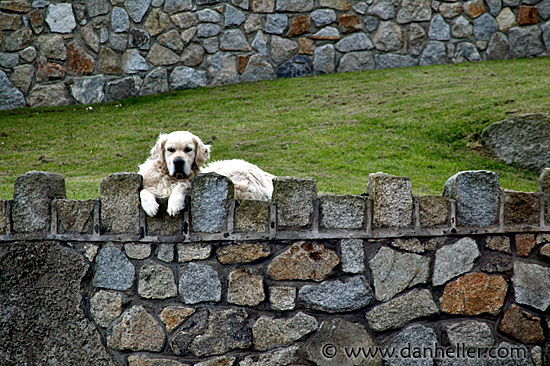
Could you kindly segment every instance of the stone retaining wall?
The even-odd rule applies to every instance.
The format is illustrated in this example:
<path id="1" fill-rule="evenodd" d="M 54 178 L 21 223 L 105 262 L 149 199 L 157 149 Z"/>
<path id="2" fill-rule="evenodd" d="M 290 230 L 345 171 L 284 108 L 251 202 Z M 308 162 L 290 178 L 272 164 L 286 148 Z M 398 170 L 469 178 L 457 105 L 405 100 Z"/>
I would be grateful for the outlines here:
<path id="1" fill-rule="evenodd" d="M 148 95 L 203 86 L 329 73 L 458 62 L 540 56 L 547 55 L 550 42 L 550 0 L 285 0 L 81 0 L 68 2 L 41 0 L 2 0 L 0 7 L 0 110 L 12 108 L 107 102 L 139 95 Z"/>
<path id="2" fill-rule="evenodd" d="M 365 195 L 318 195 L 315 180 L 284 177 L 275 178 L 273 201 L 234 201 L 231 182 L 216 174 L 200 175 L 194 182 L 186 210 L 176 217 L 167 216 L 165 201 L 158 217 L 148 218 L 139 207 L 140 175 L 120 172 L 102 180 L 99 200 L 66 200 L 64 176 L 32 171 L 16 179 L 13 200 L 0 201 L 0 357 L 1 365 L 128 365 L 132 366 L 233 365 L 408 365 L 424 354 L 423 365 L 550 365 L 550 168 L 541 174 L 539 193 L 527 193 L 500 189 L 498 174 L 486 171 L 464 171 L 448 179 L 442 196 L 413 196 L 410 179 L 379 173 L 370 175 Z M 377 349 L 399 355 L 365 360 L 361 352 Z M 201 188 L 214 185 L 227 188 L 208 193 Z"/>

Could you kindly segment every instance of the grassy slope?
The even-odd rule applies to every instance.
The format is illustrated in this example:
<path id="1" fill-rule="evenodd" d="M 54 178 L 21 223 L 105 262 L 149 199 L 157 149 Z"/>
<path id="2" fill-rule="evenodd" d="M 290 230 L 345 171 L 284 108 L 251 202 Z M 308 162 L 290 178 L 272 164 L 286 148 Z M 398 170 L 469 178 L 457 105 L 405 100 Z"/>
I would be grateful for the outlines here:
<path id="1" fill-rule="evenodd" d="M 477 154 L 477 136 L 485 126 L 514 114 L 550 111 L 550 58 L 534 59 L 374 71 L 196 89 L 160 96 L 134 99 L 108 105 L 95 105 L 91 111 L 84 107 L 71 107 L 0 112 L 0 199 L 12 198 L 14 178 L 30 170 L 40 170 L 63 173 L 66 178 L 69 198 L 85 199 L 99 196 L 99 182 L 109 174 L 121 171 L 136 172 L 139 164 L 145 160 L 159 132 L 188 129 L 213 146 L 212 159 L 244 158 L 275 174 L 317 178 L 320 193 L 356 194 L 364 192 L 369 173 L 380 171 L 392 174 L 411 177 L 415 194 L 439 194 L 447 178 L 461 170 L 486 169 L 500 173 L 502 187 L 526 191 L 537 190 L 537 174 L 492 161 Z"/>

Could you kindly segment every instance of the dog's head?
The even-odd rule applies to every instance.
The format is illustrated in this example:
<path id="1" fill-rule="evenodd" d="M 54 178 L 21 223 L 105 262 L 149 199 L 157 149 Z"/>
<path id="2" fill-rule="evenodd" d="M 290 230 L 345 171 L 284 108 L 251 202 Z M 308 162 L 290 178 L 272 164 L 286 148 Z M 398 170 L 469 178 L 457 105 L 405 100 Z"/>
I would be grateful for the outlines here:
<path id="1" fill-rule="evenodd" d="M 151 156 L 167 169 L 170 176 L 176 178 L 187 179 L 198 172 L 199 168 L 209 159 L 211 146 L 203 143 L 200 138 L 189 132 L 185 131 L 177 131 L 167 134 L 161 134 L 151 152 Z"/>

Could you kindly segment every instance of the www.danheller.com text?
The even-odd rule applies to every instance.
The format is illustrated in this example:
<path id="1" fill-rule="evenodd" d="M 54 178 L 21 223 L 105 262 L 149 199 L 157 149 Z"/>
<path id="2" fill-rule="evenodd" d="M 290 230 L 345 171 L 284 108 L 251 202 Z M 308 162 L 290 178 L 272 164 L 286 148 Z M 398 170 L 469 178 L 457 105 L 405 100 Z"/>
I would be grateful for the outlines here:
<path id="1" fill-rule="evenodd" d="M 462 343 L 444 347 L 436 344 L 432 345 L 416 345 L 408 344 L 402 347 L 358 347 L 337 345 L 330 343 L 325 343 L 320 350 L 323 357 L 329 359 L 337 358 L 356 359 L 365 359 L 380 358 L 385 360 L 394 359 L 436 359 L 441 360 L 448 359 L 450 360 L 455 359 L 472 360 L 523 359 L 528 357 L 528 350 L 524 347 L 502 347 L 482 348 L 472 347 Z"/>

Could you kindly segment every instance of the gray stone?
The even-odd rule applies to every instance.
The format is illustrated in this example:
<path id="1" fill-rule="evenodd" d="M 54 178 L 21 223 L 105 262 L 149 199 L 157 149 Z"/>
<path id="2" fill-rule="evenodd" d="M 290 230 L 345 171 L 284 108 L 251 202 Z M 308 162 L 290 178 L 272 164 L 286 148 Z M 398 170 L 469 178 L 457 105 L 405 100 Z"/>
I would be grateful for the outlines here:
<path id="1" fill-rule="evenodd" d="M 197 336 L 203 334 L 208 329 L 209 315 L 210 311 L 207 309 L 199 309 L 186 319 L 183 322 L 169 341 L 170 349 L 177 355 L 185 355 L 189 353 L 189 347 L 193 341 Z"/>
<path id="2" fill-rule="evenodd" d="M 269 290 L 269 301 L 271 305 L 271 309 L 281 311 L 292 310 L 295 308 L 296 294 L 296 288 L 292 287 L 282 286 L 272 286 Z"/>
<path id="3" fill-rule="evenodd" d="M 241 51 L 246 52 L 251 50 L 251 48 L 247 41 L 245 36 L 241 30 L 237 29 L 229 29 L 222 34 L 220 38 L 220 50 L 225 51 Z"/>
<path id="4" fill-rule="evenodd" d="M 206 72 L 197 70 L 196 69 L 184 66 L 179 66 L 174 69 L 170 77 L 170 82 L 172 89 L 179 90 L 184 89 L 195 88 L 200 86 L 204 86 L 208 85 L 208 77 Z"/>
<path id="5" fill-rule="evenodd" d="M 324 229 L 362 229 L 366 221 L 366 201 L 365 197 L 348 195 L 344 196 L 328 195 L 323 195 L 319 197 L 320 207 L 320 227 Z M 332 47 L 332 55 L 334 58 L 334 50 Z M 320 46 L 316 51 L 322 49 Z M 327 45 L 331 47 L 333 45 Z"/>
<path id="6" fill-rule="evenodd" d="M 92 234 L 93 228 L 93 212 L 96 200 L 86 200 L 82 201 L 63 199 L 59 199 L 55 201 L 57 213 L 57 232 L 61 234 L 70 233 L 75 233 Z"/>
<path id="7" fill-rule="evenodd" d="M 340 33 L 337 28 L 333 27 L 325 27 L 320 30 L 313 35 L 311 39 L 320 40 L 338 40 L 341 38 Z"/>
<path id="8" fill-rule="evenodd" d="M 239 82 L 240 78 L 237 68 L 237 58 L 234 54 L 219 52 L 213 55 L 212 55 L 207 58 L 208 68 L 209 76 L 210 74 L 211 85 L 220 85 L 231 84 Z M 204 46 L 208 53 L 209 51 L 205 43 Z M 216 47 L 217 47 L 217 39 L 214 39 Z"/>
<path id="9" fill-rule="evenodd" d="M 333 45 L 328 44 L 316 48 L 314 52 L 313 65 L 313 72 L 316 74 L 327 74 L 335 72 L 335 50 Z"/>
<path id="10" fill-rule="evenodd" d="M 133 48 L 138 48 L 141 50 L 149 50 L 150 46 L 150 41 L 151 37 L 147 31 L 135 28 L 130 31 L 128 43 L 128 47 Z M 139 54 L 137 50 L 129 50 L 126 52 L 131 52 Z"/>
<path id="11" fill-rule="evenodd" d="M 227 223 L 229 211 L 229 201 L 233 199 L 234 193 L 233 183 L 226 177 L 213 173 L 199 175 L 193 182 L 191 193 L 191 214 L 193 230 L 197 232 L 209 232 L 211 233 L 220 232 L 227 229 Z"/>
<path id="12" fill-rule="evenodd" d="M 435 352 L 437 341 L 437 337 L 433 329 L 422 325 L 412 325 L 399 333 L 394 339 L 389 348 L 396 350 L 397 357 L 393 357 L 386 360 L 387 364 L 391 366 L 404 366 L 414 364 L 430 366 L 435 364 L 434 359 L 435 355 L 430 356 L 427 352 L 421 352 L 419 357 L 410 358 L 410 352 L 407 356 L 407 350 L 425 350 L 429 349 Z"/>
<path id="13" fill-rule="evenodd" d="M 252 330 L 254 345 L 254 349 L 262 351 L 269 350 L 278 347 L 290 345 L 304 336 L 316 330 L 319 325 L 315 317 L 300 312 L 291 318 L 274 318 L 263 316 L 258 319 L 254 324 Z"/>
<path id="14" fill-rule="evenodd" d="M 133 77 L 124 77 L 126 78 L 117 79 L 107 82 L 105 89 L 105 101 L 110 102 L 116 100 L 130 98 L 136 96 L 137 94 L 135 83 Z"/>
<path id="15" fill-rule="evenodd" d="M 453 59 L 454 62 L 464 62 L 468 61 L 471 62 L 476 61 L 480 61 L 481 57 L 478 51 L 476 46 L 471 43 L 465 42 L 459 44 L 456 49 Z"/>
<path id="16" fill-rule="evenodd" d="M 394 22 L 386 21 L 382 21 L 373 37 L 374 44 L 377 50 L 388 52 L 400 50 L 403 46 L 403 32 L 400 26 Z"/>
<path id="17" fill-rule="evenodd" d="M 423 28 L 417 24 L 413 23 L 408 26 L 407 32 L 408 42 L 408 52 L 411 56 L 415 57 L 421 55 L 428 41 L 427 35 Z"/>
<path id="18" fill-rule="evenodd" d="M 90 300 L 90 312 L 96 324 L 104 328 L 109 327 L 112 322 L 122 314 L 122 296 L 117 293 L 101 290 L 96 292 Z"/>
<path id="19" fill-rule="evenodd" d="M 150 351 L 157 352 L 161 351 L 165 341 L 165 335 L 159 323 L 140 305 L 136 305 L 125 312 L 119 322 L 113 326 L 112 334 L 107 338 L 107 345 L 111 348 L 122 351 L 126 350 L 137 351 Z"/>
<path id="20" fill-rule="evenodd" d="M 116 290 L 127 290 L 132 286 L 135 273 L 135 269 L 133 265 L 123 253 L 121 250 L 112 245 L 108 245 L 100 249 L 95 259 L 97 267 L 93 282 L 94 286 L 104 288 Z"/>
<path id="21" fill-rule="evenodd" d="M 365 271 L 365 266 L 364 262 L 365 258 L 363 243 L 363 239 L 342 239 L 340 242 L 341 251 L 342 269 L 344 272 L 357 274 Z"/>
<path id="22" fill-rule="evenodd" d="M 419 284 L 427 283 L 430 273 L 430 258 L 415 254 L 409 253 L 402 253 L 386 247 L 382 247 L 369 263 L 372 273 L 376 295 L 376 299 L 380 301 L 387 301 L 404 290 Z"/>
<path id="23" fill-rule="evenodd" d="M 114 7 L 111 14 L 111 25 L 114 32 L 118 33 L 123 32 L 127 32 L 129 28 L 129 16 L 123 8 L 118 7 Z"/>
<path id="24" fill-rule="evenodd" d="M 218 52 L 219 50 L 219 41 L 218 37 L 209 37 L 211 38 L 206 38 L 202 39 L 203 46 L 205 50 L 208 54 L 214 54 Z M 216 62 L 217 62 L 212 68 L 224 67 L 221 65 L 223 57 L 219 56 Z M 212 63 L 212 61 L 214 60 L 210 59 Z"/>
<path id="25" fill-rule="evenodd" d="M 514 289 L 516 302 L 530 306 L 531 306 L 544 312 L 547 310 L 550 304 L 550 268 L 522 261 L 516 261 L 514 265 L 514 274 L 512 281 L 514 285 Z"/>
<path id="26" fill-rule="evenodd" d="M 5 51 L 12 52 L 21 50 L 31 45 L 33 41 L 33 31 L 29 28 L 23 28 L 11 33 L 3 36 L 3 42 Z"/>
<path id="27" fill-rule="evenodd" d="M 100 187 L 101 205 L 101 219 L 102 233 L 111 234 L 139 234 L 139 224 L 140 202 L 139 193 L 142 183 L 142 176 L 137 174 L 129 173 L 115 173 L 102 180 Z"/>
<path id="28" fill-rule="evenodd" d="M 402 177 L 398 177 L 379 172 L 380 173 L 370 174 L 368 179 L 367 192 L 373 201 L 373 225 L 375 228 L 384 227 L 401 228 L 410 226 L 412 222 L 413 201 L 412 196 L 412 188 L 410 178 Z"/>
<path id="29" fill-rule="evenodd" d="M 395 7 L 392 1 L 386 0 L 378 0 L 368 7 L 367 14 L 376 16 L 383 20 L 387 20 L 394 19 L 396 15 Z"/>
<path id="30" fill-rule="evenodd" d="M 276 0 L 276 10 L 284 12 L 308 12 L 314 9 L 314 1 L 312 0 Z"/>
<path id="31" fill-rule="evenodd" d="M 168 82 L 168 77 L 166 69 L 160 67 L 147 74 L 144 80 L 140 91 L 140 95 L 155 95 L 168 92 L 169 91 Z"/>
<path id="32" fill-rule="evenodd" d="M 250 347 L 252 340 L 252 335 L 248 325 L 248 315 L 246 311 L 242 309 L 227 309 L 229 310 L 210 311 L 207 330 L 204 334 L 196 336 L 190 345 L 190 349 L 194 355 L 199 357 L 223 354 L 235 349 L 244 349 Z"/>
<path id="33" fill-rule="evenodd" d="M 266 20 L 266 22 L 263 30 L 267 33 L 276 34 L 280 35 L 284 33 L 285 30 L 288 25 L 288 17 L 283 14 L 268 14 Z"/>
<path id="34" fill-rule="evenodd" d="M 144 16 L 147 12 L 151 4 L 151 0 L 125 0 L 125 7 L 133 21 L 137 24 L 141 22 Z"/>
<path id="35" fill-rule="evenodd" d="M 486 2 L 489 8 L 490 12 L 490 14 L 494 16 L 494 17 L 498 16 L 502 9 L 502 0 L 486 0 Z"/>
<path id="36" fill-rule="evenodd" d="M 370 50 L 374 48 L 374 45 L 367 35 L 363 33 L 355 33 L 342 39 L 336 43 L 335 48 L 339 51 L 344 53 L 349 52 L 366 50 Z"/>
<path id="37" fill-rule="evenodd" d="M 262 31 L 258 31 L 252 43 L 252 47 L 257 51 L 264 56 L 267 56 L 267 38 Z"/>
<path id="38" fill-rule="evenodd" d="M 220 16 L 221 17 L 219 13 L 213 10 L 209 9 L 205 9 L 198 11 L 197 14 L 199 22 L 205 22 L 216 23 L 220 20 Z"/>
<path id="39" fill-rule="evenodd" d="M 84 311 L 82 306 L 83 296 L 81 285 L 87 281 L 85 277 L 89 269 L 85 259 L 78 251 L 55 241 L 31 241 L 18 242 L 0 246 L 0 255 L 2 266 L 2 284 L 0 288 L 0 335 L 1 342 L 0 365 L 49 365 L 115 366 L 116 362 L 112 358 L 103 343 L 97 326 Z"/>
<path id="40" fill-rule="evenodd" d="M 535 56 L 544 51 L 544 47 L 541 40 L 541 32 L 538 26 L 531 26 L 527 27 L 515 27 L 510 29 L 508 33 L 510 44 L 510 56 L 513 58 L 518 58 Z"/>
<path id="41" fill-rule="evenodd" d="M 258 355 L 252 355 L 246 356 L 240 363 L 239 361 L 239 366 L 283 366 L 292 365 L 298 360 L 298 356 L 299 346 L 292 346 L 290 347 L 281 349 L 270 352 L 266 352 Z"/>
<path id="42" fill-rule="evenodd" d="M 129 243 L 124 245 L 124 250 L 126 254 L 129 258 L 136 259 L 144 259 L 149 257 L 151 253 L 151 244 Z"/>
<path id="43" fill-rule="evenodd" d="M 179 362 L 169 358 L 150 358 L 145 355 L 141 354 L 133 354 L 127 357 L 128 366 L 188 366 L 188 364 Z M 153 6 L 155 1 L 153 0 Z"/>
<path id="44" fill-rule="evenodd" d="M 339 280 L 323 282 L 317 285 L 307 285 L 300 288 L 298 295 L 298 300 L 304 303 L 307 308 L 324 311 L 329 313 L 353 311 L 361 308 L 371 303 L 374 297 L 372 290 L 363 276 L 356 276 L 349 279 L 345 282 Z"/>
<path id="45" fill-rule="evenodd" d="M 199 66 L 202 62 L 204 58 L 205 50 L 203 47 L 198 44 L 194 43 L 190 43 L 185 49 L 182 54 L 181 59 L 185 66 L 192 67 Z M 207 75 L 203 76 L 200 77 L 205 79 L 207 85 Z M 200 72 L 199 70 L 196 71 Z M 203 86 L 205 85 L 200 85 Z"/>
<path id="46" fill-rule="evenodd" d="M 307 57 L 302 55 L 298 55 L 280 65 L 276 72 L 277 77 L 282 78 L 291 78 L 296 77 L 307 76 L 312 74 L 312 67 L 311 63 Z"/>
<path id="47" fill-rule="evenodd" d="M 53 199 L 61 199 L 66 198 L 66 192 L 64 176 L 54 173 L 31 171 L 17 178 L 14 183 L 14 191 L 12 211 L 12 220 L 13 230 L 15 233 L 44 232 L 49 232 L 50 228 L 51 214 L 51 203 Z"/>
<path id="48" fill-rule="evenodd" d="M 229 275 L 227 295 L 227 302 L 233 304 L 244 306 L 258 306 L 265 298 L 263 282 L 263 277 L 261 274 L 257 274 L 246 268 L 238 268 L 231 271 Z"/>
<path id="49" fill-rule="evenodd" d="M 172 50 L 178 52 L 182 51 L 184 47 L 184 44 L 181 37 L 179 32 L 176 30 L 172 30 L 159 36 L 158 39 L 159 44 Z"/>
<path id="50" fill-rule="evenodd" d="M 76 78 L 71 86 L 71 93 L 77 102 L 81 104 L 89 104 L 100 103 L 104 101 L 105 95 L 103 90 L 106 82 L 105 76 L 101 75 L 96 75 L 94 76 L 84 77 L 80 78 Z"/>
<path id="51" fill-rule="evenodd" d="M 50 4 L 48 7 L 45 20 L 48 25 L 49 25 L 51 32 L 58 33 L 71 33 L 76 27 L 76 21 L 73 13 L 73 9 L 71 3 L 60 3 L 56 4 Z"/>
<path id="52" fill-rule="evenodd" d="M 99 30 L 100 36 L 99 34 L 100 43 L 102 44 L 106 43 L 109 39 L 109 32 L 107 28 L 102 28 Z"/>
<path id="53" fill-rule="evenodd" d="M 273 181 L 274 188 L 272 201 L 277 204 L 277 221 L 280 229 L 305 229 L 310 227 L 312 222 L 313 203 L 317 196 L 317 187 L 315 179 L 303 179 L 287 177 L 276 177 Z"/>
<path id="54" fill-rule="evenodd" d="M 109 37 L 109 42 L 112 48 L 117 51 L 122 52 L 123 52 L 127 49 L 128 39 L 127 34 L 123 33 L 111 33 Z"/>
<path id="55" fill-rule="evenodd" d="M 27 102 L 30 107 L 52 106 L 67 105 L 71 104 L 71 100 L 67 96 L 67 91 L 66 87 L 64 83 L 56 83 L 58 84 L 39 85 L 35 86 L 30 92 L 27 98 Z M 0 79 L 1 81 L 1 72 L 0 74 Z M 0 85 L 2 84 L 0 81 Z"/>
<path id="56" fill-rule="evenodd" d="M 548 48 L 550 47 L 550 21 L 548 21 L 544 23 L 540 26 L 542 33 L 542 38 L 545 46 Z"/>
<path id="57" fill-rule="evenodd" d="M 63 37 L 59 35 L 49 35 L 47 36 L 40 36 L 38 40 L 38 51 L 42 57 L 44 56 L 50 59 L 63 60 L 67 60 L 67 49 L 64 43 Z"/>
<path id="58" fill-rule="evenodd" d="M 364 15 L 366 14 L 368 7 L 369 6 L 365 3 L 367 2 L 358 2 L 352 6 L 353 11 L 354 11 L 359 14 Z"/>
<path id="59" fill-rule="evenodd" d="M 313 21 L 317 27 L 321 27 L 336 22 L 337 19 L 335 11 L 331 9 L 318 9 L 314 11 L 313 11 L 310 16 Z"/>
<path id="60" fill-rule="evenodd" d="M 480 255 L 479 249 L 474 239 L 468 238 L 464 238 L 455 243 L 443 247 L 436 251 L 434 266 L 434 271 L 432 281 L 434 286 L 442 285 L 454 278 L 464 273 L 471 271 L 474 265 L 474 262 Z"/>
<path id="61" fill-rule="evenodd" d="M 218 302 L 221 298 L 221 283 L 218 277 L 218 274 L 211 266 L 193 263 L 187 263 L 182 266 L 181 275 L 179 282 L 179 293 L 182 299 L 185 304 L 193 304 L 212 301 Z"/>
<path id="62" fill-rule="evenodd" d="M 396 19 L 398 23 L 403 24 L 413 22 L 418 22 L 427 21 L 431 20 L 432 14 L 431 4 L 431 0 L 403 0 L 400 8 L 397 14 Z"/>
<path id="63" fill-rule="evenodd" d="M 499 31 L 498 24 L 492 15 L 485 13 L 480 16 L 474 20 L 473 25 L 474 23 L 473 31 L 474 35 L 477 40 L 489 40 L 493 34 Z"/>
<path id="64" fill-rule="evenodd" d="M 13 68 L 19 64 L 19 55 L 16 53 L 0 53 L 0 66 L 6 68 Z"/>
<path id="65" fill-rule="evenodd" d="M 465 226 L 471 226 L 486 227 L 496 223 L 500 188 L 499 181 L 499 175 L 489 171 L 466 171 L 460 172 L 448 179 L 444 186 L 443 195 L 452 199 L 456 200 L 457 210 L 457 224 Z"/>
<path id="66" fill-rule="evenodd" d="M 472 348 L 489 348 L 494 345 L 494 339 L 490 328 L 487 323 L 475 320 L 467 320 L 445 326 L 445 331 L 451 345 L 461 344 L 465 347 Z"/>
<path id="67" fill-rule="evenodd" d="M 352 52 L 344 55 L 340 60 L 337 70 L 337 72 L 350 72 L 368 70 L 373 70 L 375 67 L 374 59 L 371 52 Z"/>
<path id="68" fill-rule="evenodd" d="M 90 47 L 94 52 L 98 53 L 100 49 L 100 40 L 91 23 L 86 26 L 82 28 L 81 29 L 81 34 L 82 38 L 88 47 Z"/>
<path id="69" fill-rule="evenodd" d="M 141 71 L 148 71 L 149 67 L 146 60 L 141 55 L 138 50 L 134 49 L 130 49 L 125 52 L 122 57 L 122 68 L 125 73 L 129 74 L 133 74 L 137 73 Z"/>
<path id="70" fill-rule="evenodd" d="M 359 323 L 354 323 L 338 318 L 334 318 L 324 321 L 316 332 L 306 343 L 303 348 L 305 352 L 305 357 L 317 365 L 325 366 L 332 365 L 340 365 L 345 366 L 362 365 L 367 366 L 382 365 L 382 361 L 378 355 L 374 358 L 367 358 L 363 355 L 358 355 L 358 357 L 349 357 L 344 348 L 358 350 L 370 350 L 374 352 L 376 346 L 376 342 L 369 334 L 363 325 Z M 327 348 L 327 344 L 335 347 L 334 352 L 328 353 L 333 349 Z"/>
<path id="71" fill-rule="evenodd" d="M 169 243 L 165 244 L 160 244 L 158 248 L 157 257 L 158 260 L 169 263 L 173 261 L 174 261 L 174 244 L 170 244 Z"/>
<path id="72" fill-rule="evenodd" d="M 165 0 L 164 3 L 164 11 L 168 13 L 175 13 L 184 11 L 188 11 L 193 9 L 193 4 L 192 0 Z"/>
<path id="73" fill-rule="evenodd" d="M 427 65 L 434 65 L 446 63 L 447 59 L 447 52 L 446 47 L 444 43 L 439 41 L 430 41 L 422 53 L 419 63 L 420 66 Z"/>
<path id="74" fill-rule="evenodd" d="M 252 55 L 241 77 L 243 81 L 249 81 L 251 82 L 263 80 L 270 80 L 275 78 L 275 73 L 271 65 L 263 55 Z M 260 34 L 260 31 L 257 33 Z"/>
<path id="75" fill-rule="evenodd" d="M 234 26 L 232 25 L 239 26 L 245 22 L 246 18 L 245 14 L 231 5 L 227 4 L 225 8 L 224 19 L 224 20 L 225 27 Z"/>
<path id="76" fill-rule="evenodd" d="M 26 48 L 20 52 L 19 51 L 19 56 L 24 62 L 28 62 L 28 63 L 32 62 L 36 59 L 37 55 L 37 52 L 35 48 L 33 47 L 28 47 Z"/>
<path id="77" fill-rule="evenodd" d="M 109 1 L 105 0 L 86 0 L 85 2 L 87 13 L 89 17 L 95 17 L 99 15 L 107 14 L 109 11 Z"/>
<path id="78" fill-rule="evenodd" d="M 177 296 L 177 290 L 172 270 L 168 267 L 154 262 L 149 262 L 141 267 L 138 277 L 138 293 L 142 298 L 151 299 L 164 299 Z"/>
<path id="79" fill-rule="evenodd" d="M 389 54 L 376 54 L 375 57 L 376 67 L 381 69 L 394 68 L 399 68 L 417 66 L 419 61 L 407 55 Z"/>
<path id="80" fill-rule="evenodd" d="M 433 299 L 431 292 L 427 289 L 415 289 L 407 293 L 375 307 L 366 313 L 366 318 L 371 329 L 375 331 L 381 331 L 398 328 L 416 319 L 437 314 L 439 310 Z"/>
<path id="81" fill-rule="evenodd" d="M 4 71 L 0 71 L 0 110 L 8 110 L 25 106 L 26 104 L 24 96 L 10 81 Z"/>
<path id="82" fill-rule="evenodd" d="M 220 33 L 221 29 L 217 24 L 205 23 L 203 24 L 199 24 L 197 27 L 197 33 L 198 37 L 203 38 L 211 37 L 216 36 Z"/>
<path id="83" fill-rule="evenodd" d="M 188 261 L 207 259 L 210 255 L 213 247 L 209 244 L 203 243 L 188 243 L 186 244 L 177 244 L 177 250 L 178 262 L 190 262 Z"/>
<path id="84" fill-rule="evenodd" d="M 509 46 L 508 38 L 502 33 L 499 32 L 492 35 L 485 54 L 485 58 L 488 60 L 499 60 L 506 59 Z"/>
<path id="85" fill-rule="evenodd" d="M 537 4 L 537 12 L 540 17 L 544 20 L 548 20 L 546 19 L 550 18 L 550 0 L 544 0 Z"/>
<path id="86" fill-rule="evenodd" d="M 433 40 L 437 40 L 444 41 L 450 39 L 450 27 L 443 18 L 440 14 L 436 14 L 431 20 L 429 29 L 428 33 L 428 37 Z"/>

